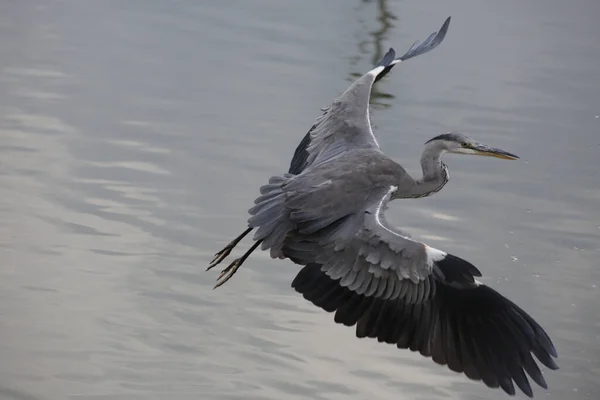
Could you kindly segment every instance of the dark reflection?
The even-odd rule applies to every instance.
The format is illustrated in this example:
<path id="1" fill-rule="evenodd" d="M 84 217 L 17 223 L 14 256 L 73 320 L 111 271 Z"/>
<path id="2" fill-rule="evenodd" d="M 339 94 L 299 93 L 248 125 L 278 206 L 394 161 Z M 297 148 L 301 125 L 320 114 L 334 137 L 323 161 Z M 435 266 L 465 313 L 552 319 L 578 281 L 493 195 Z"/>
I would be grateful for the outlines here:
<path id="1" fill-rule="evenodd" d="M 362 0 L 362 4 L 358 7 L 359 17 L 359 23 L 365 26 L 368 38 L 361 38 L 364 32 L 359 33 L 358 50 L 359 54 L 353 60 L 352 64 L 355 65 L 365 56 L 370 57 L 370 65 L 375 65 L 389 48 L 382 43 L 387 39 L 388 32 L 394 27 L 393 23 L 397 18 L 389 9 L 387 0 Z M 380 89 L 381 83 L 380 81 L 373 86 L 370 103 L 375 108 L 387 108 L 391 106 L 389 100 L 395 96 Z M 369 23 L 362 18 L 364 5 L 369 7 L 371 3 L 375 3 L 377 10 L 377 14 L 376 19 L 379 26 L 374 30 L 369 29 Z M 367 71 L 366 70 L 350 72 L 349 80 L 353 81 Z"/>

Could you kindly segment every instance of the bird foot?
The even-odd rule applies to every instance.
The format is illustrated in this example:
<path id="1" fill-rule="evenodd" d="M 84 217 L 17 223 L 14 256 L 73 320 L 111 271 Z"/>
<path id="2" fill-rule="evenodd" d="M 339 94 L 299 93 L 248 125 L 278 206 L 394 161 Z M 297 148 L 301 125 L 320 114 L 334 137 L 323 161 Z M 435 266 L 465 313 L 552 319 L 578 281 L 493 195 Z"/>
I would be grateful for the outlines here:
<path id="1" fill-rule="evenodd" d="M 236 246 L 247 234 L 251 232 L 253 228 L 249 227 L 234 239 L 221 250 L 215 254 L 214 258 L 210 263 L 206 270 L 207 271 L 211 269 L 223 261 L 231 252 Z"/>
<path id="2" fill-rule="evenodd" d="M 207 271 L 211 269 L 222 262 L 231 252 L 237 243 L 235 243 L 231 242 L 221 250 L 215 254 L 214 258 L 212 260 L 206 270 Z"/>
<path id="3" fill-rule="evenodd" d="M 217 278 L 217 283 L 213 289 L 215 289 L 221 286 L 229 280 L 237 271 L 243 262 L 243 258 L 236 258 L 227 268 L 223 269 Z"/>

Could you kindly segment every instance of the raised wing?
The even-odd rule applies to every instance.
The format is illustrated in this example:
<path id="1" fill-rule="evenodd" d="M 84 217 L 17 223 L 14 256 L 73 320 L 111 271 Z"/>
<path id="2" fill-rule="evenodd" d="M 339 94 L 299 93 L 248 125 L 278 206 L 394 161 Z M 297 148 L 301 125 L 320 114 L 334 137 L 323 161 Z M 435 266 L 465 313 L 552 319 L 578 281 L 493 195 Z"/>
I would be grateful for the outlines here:
<path id="1" fill-rule="evenodd" d="M 322 109 L 323 113 L 302 140 L 295 150 L 288 172 L 292 174 L 298 174 L 312 164 L 330 159 L 349 149 L 364 148 L 380 148 L 372 131 L 369 116 L 369 102 L 372 85 L 384 76 L 398 63 L 428 52 L 437 47 L 445 38 L 451 18 L 448 17 L 438 32 L 433 33 L 421 43 L 415 42 L 403 56 L 396 58 L 393 48 L 389 50 L 374 68 L 356 80 L 342 95 L 326 108 Z"/>
<path id="2" fill-rule="evenodd" d="M 394 62 L 395 52 L 391 47 L 381 61 L 370 71 L 359 78 L 341 95 L 327 107 L 322 109 L 323 113 L 316 121 L 295 152 L 300 156 L 292 158 L 290 170 L 299 172 L 309 166 L 331 159 L 340 154 L 351 149 L 366 148 L 380 148 L 372 131 L 369 116 L 369 102 L 372 85 L 379 73 Z"/>
<path id="3" fill-rule="evenodd" d="M 335 322 L 350 326 L 356 325 L 356 337 L 369 337 L 415 351 L 475 380 L 481 380 L 489 387 L 502 389 L 511 396 L 515 394 L 515 383 L 528 397 L 533 395 L 526 373 L 539 385 L 546 388 L 546 383 L 532 355 L 550 369 L 558 369 L 552 357 L 557 357 L 555 348 L 543 328 L 518 306 L 495 291 L 473 279 L 481 273 L 469 262 L 411 239 L 407 235 L 392 229 L 384 219 L 383 212 L 396 187 L 389 187 L 378 202 L 374 202 L 360 215 L 348 215 L 310 234 L 290 233 L 282 251 L 294 261 L 305 265 L 291 285 L 308 300 L 328 312 L 335 312 Z M 303 221 L 295 221 L 296 226 L 302 226 Z"/>

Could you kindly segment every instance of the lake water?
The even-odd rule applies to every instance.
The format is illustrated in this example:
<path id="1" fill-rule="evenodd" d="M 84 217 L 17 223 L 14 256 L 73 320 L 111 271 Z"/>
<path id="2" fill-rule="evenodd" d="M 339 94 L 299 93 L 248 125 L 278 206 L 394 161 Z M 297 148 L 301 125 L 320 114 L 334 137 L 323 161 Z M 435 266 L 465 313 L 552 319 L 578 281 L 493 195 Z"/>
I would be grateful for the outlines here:
<path id="1" fill-rule="evenodd" d="M 308 303 L 289 287 L 298 267 L 257 252 L 228 284 L 213 292 L 216 271 L 203 272 L 212 255 L 246 226 L 247 210 L 267 178 L 286 171 L 294 149 L 320 112 L 356 75 L 367 71 L 390 45 L 400 52 L 438 28 L 449 14 L 453 19 L 446 41 L 436 50 L 396 68 L 374 88 L 372 120 L 383 149 L 417 176 L 424 141 L 451 129 L 522 156 L 520 161 L 447 156 L 452 181 L 439 193 L 427 199 L 394 202 L 388 218 L 430 244 L 466 258 L 483 270 L 483 280 L 525 308 L 546 328 L 558 348 L 560 370 L 546 374 L 549 390 L 533 388 L 538 399 L 596 399 L 600 394 L 600 29 L 600 2 L 595 0 L 563 1 L 322 1 L 146 1 L 6 0 L 0 3 L 0 358 L 0 398 L 16 400 L 73 399 L 507 399 L 502 392 L 485 387 L 417 355 L 354 336 L 354 330 L 333 324 L 333 317 Z"/>

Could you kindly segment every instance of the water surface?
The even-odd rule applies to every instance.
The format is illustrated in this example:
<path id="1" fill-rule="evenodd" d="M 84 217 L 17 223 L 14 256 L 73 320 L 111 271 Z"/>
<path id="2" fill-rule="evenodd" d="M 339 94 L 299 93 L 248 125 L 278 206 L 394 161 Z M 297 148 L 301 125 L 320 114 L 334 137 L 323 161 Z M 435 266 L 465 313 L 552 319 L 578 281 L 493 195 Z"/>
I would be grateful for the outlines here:
<path id="1" fill-rule="evenodd" d="M 447 157 L 452 181 L 434 197 L 394 203 L 388 218 L 430 244 L 469 259 L 483 271 L 485 281 L 529 311 L 549 331 L 559 351 L 559 371 L 547 374 L 550 390 L 534 390 L 543 399 L 593 399 L 600 395 L 600 321 L 599 317 L 600 201 L 600 50 L 599 3 L 591 0 L 506 2 L 310 1 L 151 2 L 114 0 L 99 2 L 23 0 L 0 4 L 0 354 L 0 398 L 21 400 L 46 399 L 505 399 L 503 392 L 493 391 L 411 353 L 372 341 L 355 339 L 353 330 L 334 324 L 331 316 L 304 301 L 289 286 L 298 269 L 289 262 L 270 260 L 266 254 L 255 254 L 229 284 L 212 292 L 215 274 L 203 272 L 212 255 L 245 225 L 246 211 L 268 177 L 285 171 L 294 148 L 319 113 L 356 75 L 367 71 L 390 45 L 399 52 L 437 28 L 449 14 L 454 18 L 447 39 L 438 50 L 400 66 L 374 88 L 372 120 L 383 149 L 416 175 L 423 142 L 440 133 L 455 130 L 522 156 L 518 162 L 469 157 Z"/>

